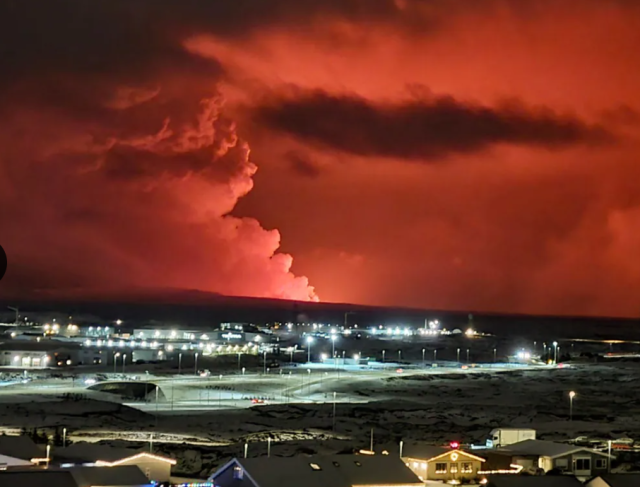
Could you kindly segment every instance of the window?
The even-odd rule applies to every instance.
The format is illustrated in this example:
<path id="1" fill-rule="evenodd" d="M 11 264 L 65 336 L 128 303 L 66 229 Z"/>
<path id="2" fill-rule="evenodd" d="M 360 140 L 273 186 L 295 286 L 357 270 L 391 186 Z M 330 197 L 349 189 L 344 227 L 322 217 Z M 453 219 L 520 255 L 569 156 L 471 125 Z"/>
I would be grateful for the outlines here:
<path id="1" fill-rule="evenodd" d="M 596 459 L 595 462 L 595 468 L 598 469 L 606 469 L 607 467 L 607 460 L 605 459 Z"/>
<path id="2" fill-rule="evenodd" d="M 472 473 L 473 471 L 472 463 L 468 462 L 464 462 L 466 463 L 462 463 L 461 473 Z"/>
<path id="3" fill-rule="evenodd" d="M 435 466 L 435 472 L 436 474 L 440 474 L 447 473 L 447 464 L 445 463 L 436 463 Z"/>
<path id="4" fill-rule="evenodd" d="M 310 467 L 315 471 L 320 471 L 321 469 L 321 467 L 317 464 L 313 463 L 309 463 Z"/>
<path id="5" fill-rule="evenodd" d="M 458 464 L 456 463 L 451 463 L 449 469 L 450 467 L 450 473 L 457 473 L 458 471 Z"/>
<path id="6" fill-rule="evenodd" d="M 591 469 L 591 460 L 588 458 L 580 458 L 575 460 L 575 463 L 574 470 L 579 471 L 590 471 Z"/>
<path id="7" fill-rule="evenodd" d="M 243 478 L 244 473 L 242 468 L 241 467 L 236 465 L 233 470 L 233 479 L 238 480 L 242 480 Z"/>
<path id="8" fill-rule="evenodd" d="M 566 458 L 559 458 L 561 459 L 556 459 L 555 464 L 556 468 L 562 469 L 566 469 L 568 466 L 568 462 Z"/>

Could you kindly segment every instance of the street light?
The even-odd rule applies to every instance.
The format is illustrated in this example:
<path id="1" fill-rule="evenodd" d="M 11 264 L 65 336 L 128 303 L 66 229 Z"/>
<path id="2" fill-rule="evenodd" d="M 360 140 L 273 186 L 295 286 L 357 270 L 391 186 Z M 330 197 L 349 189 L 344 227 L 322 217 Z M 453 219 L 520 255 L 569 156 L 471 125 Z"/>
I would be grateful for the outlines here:
<path id="1" fill-rule="evenodd" d="M 469 357 L 470 350 L 468 349 L 467 348 L 466 353 L 467 362 L 468 364 L 470 360 Z"/>
<path id="2" fill-rule="evenodd" d="M 495 347 L 493 350 L 493 358 L 494 364 L 497 360 L 497 350 Z"/>
<path id="3" fill-rule="evenodd" d="M 308 352 L 308 363 L 312 362 L 311 361 L 311 345 L 313 342 L 313 337 L 309 336 L 308 336 L 306 340 L 307 344 Z"/>
<path id="4" fill-rule="evenodd" d="M 182 357 L 182 353 L 179 353 L 179 371 L 178 373 L 180 376 L 181 372 L 181 365 Z"/>
<path id="5" fill-rule="evenodd" d="M 572 422 L 573 414 L 573 400 L 576 395 L 577 394 L 573 391 L 571 391 L 569 392 L 570 404 L 570 422 Z"/>
<path id="6" fill-rule="evenodd" d="M 195 357 L 194 372 L 196 376 L 197 374 L 198 366 L 197 368 L 198 360 L 198 352 L 195 353 Z"/>
<path id="7" fill-rule="evenodd" d="M 426 351 L 423 347 L 422 352 L 422 361 L 424 365 L 425 362 L 425 353 Z"/>
<path id="8" fill-rule="evenodd" d="M 117 357 L 121 356 L 119 352 L 115 352 L 117 353 L 114 353 L 114 374 L 117 373 Z"/>
<path id="9" fill-rule="evenodd" d="M 332 334 L 331 336 L 332 346 L 332 357 L 334 360 L 335 363 L 335 342 L 337 338 L 337 336 L 336 334 Z"/>
<path id="10" fill-rule="evenodd" d="M 385 356 L 386 350 L 382 350 L 382 361 L 384 364 L 385 360 Z"/>
<path id="11" fill-rule="evenodd" d="M 263 354 L 263 374 L 266 375 L 266 367 L 267 351 L 264 351 Z"/>
<path id="12" fill-rule="evenodd" d="M 435 348 L 433 352 L 434 356 L 434 362 L 438 361 L 437 360 L 437 351 Z"/>
<path id="13" fill-rule="evenodd" d="M 399 361 L 403 360 L 401 358 L 401 352 L 403 351 L 399 350 L 398 351 L 398 359 Z"/>
<path id="14" fill-rule="evenodd" d="M 553 342 L 554 350 L 554 363 L 557 363 L 558 349 L 558 342 L 556 341 Z"/>
<path id="15" fill-rule="evenodd" d="M 460 348 L 457 348 L 457 361 L 459 364 L 460 360 Z"/>

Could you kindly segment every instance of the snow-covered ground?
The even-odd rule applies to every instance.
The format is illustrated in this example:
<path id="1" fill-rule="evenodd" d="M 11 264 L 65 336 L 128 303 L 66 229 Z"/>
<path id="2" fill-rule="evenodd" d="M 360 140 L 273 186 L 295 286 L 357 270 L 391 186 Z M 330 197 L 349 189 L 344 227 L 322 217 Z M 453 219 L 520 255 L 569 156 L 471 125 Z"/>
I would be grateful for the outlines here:
<path id="1" fill-rule="evenodd" d="M 517 369 L 407 369 L 399 374 L 394 365 L 385 370 L 338 371 L 334 369 L 309 371 L 303 366 L 266 376 L 258 374 L 214 376 L 206 378 L 150 375 L 144 379 L 159 385 L 166 399 L 156 405 L 155 401 L 118 403 L 114 397 L 85 390 L 80 381 L 43 379 L 24 384 L 8 385 L 0 389 L 0 424 L 14 431 L 22 427 L 66 427 L 71 441 L 106 441 L 120 444 L 126 440 L 138 447 L 153 438 L 153 448 L 179 458 L 178 472 L 192 476 L 204 475 L 232 456 L 241 454 L 244 443 L 249 443 L 249 456 L 266 454 L 268 437 L 273 455 L 289 455 L 306 452 L 333 453 L 350 449 L 368 448 L 370 431 L 373 427 L 376 444 L 394 445 L 400 440 L 440 443 L 456 440 L 466 443 L 481 443 L 494 427 L 534 427 L 542 439 L 566 439 L 582 435 L 640 438 L 640 390 L 635 386 L 640 378 L 640 364 L 632 362 L 586 363 L 563 368 Z M 576 391 L 573 407 L 573 421 L 569 420 L 569 391 Z M 258 397 L 267 401 L 265 405 L 254 405 L 250 399 Z"/>

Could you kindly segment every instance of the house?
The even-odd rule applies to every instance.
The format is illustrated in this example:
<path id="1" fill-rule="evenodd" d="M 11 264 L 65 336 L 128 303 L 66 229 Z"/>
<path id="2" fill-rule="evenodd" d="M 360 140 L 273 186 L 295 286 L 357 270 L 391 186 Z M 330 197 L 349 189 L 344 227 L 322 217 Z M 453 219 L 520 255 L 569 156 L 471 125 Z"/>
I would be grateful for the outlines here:
<path id="1" fill-rule="evenodd" d="M 374 486 L 397 487 L 423 487 L 424 483 L 397 457 L 385 455 L 335 455 L 329 456 L 263 457 L 232 460 L 222 467 L 208 479 L 218 487 L 274 487 L 293 486 L 316 487 L 357 487 Z"/>
<path id="2" fill-rule="evenodd" d="M 31 438 L 27 436 L 18 436 L 0 435 L 0 468 L 15 467 L 25 467 L 46 462 L 45 451 L 33 442 Z"/>
<path id="3" fill-rule="evenodd" d="M 505 475 L 492 475 L 487 477 L 487 481 L 484 487 L 583 487 L 583 484 L 573 476 L 557 475 L 559 476 L 547 475 L 536 476 L 514 475 L 507 474 Z"/>
<path id="4" fill-rule="evenodd" d="M 585 487 L 635 487 L 640 486 L 640 473 L 621 473 L 617 474 L 604 474 L 594 478 L 585 483 Z"/>
<path id="5" fill-rule="evenodd" d="M 478 472 L 482 470 L 482 465 L 485 459 L 461 450 L 427 445 L 416 444 L 403 446 L 402 459 L 411 470 L 423 480 L 449 480 L 472 479 L 478 477 Z"/>
<path id="6" fill-rule="evenodd" d="M 495 453 L 508 459 L 510 465 L 518 465 L 527 470 L 533 471 L 540 469 L 545 472 L 552 470 L 558 470 L 566 474 L 570 473 L 580 478 L 589 478 L 602 473 L 607 473 L 609 461 L 614 458 L 606 453 L 575 445 L 539 440 L 526 440 L 517 442 L 495 451 Z M 491 467 L 497 466 L 493 462 L 489 462 Z"/>
<path id="7" fill-rule="evenodd" d="M 19 469 L 11 469 L 0 472 L 0 485 L 5 486 L 52 487 L 152 487 L 153 485 L 140 470 L 137 466 L 121 466 L 112 468 L 82 467 L 63 469 L 50 468 L 46 469 L 39 468 Z"/>
<path id="8" fill-rule="evenodd" d="M 71 445 L 65 448 L 58 448 L 53 450 L 54 460 L 63 467 L 88 466 L 104 467 L 127 466 L 136 466 L 145 474 L 148 479 L 157 482 L 166 482 L 170 480 L 172 466 L 177 463 L 174 459 L 138 450 L 119 448 L 114 448 L 104 445 L 80 442 Z"/>

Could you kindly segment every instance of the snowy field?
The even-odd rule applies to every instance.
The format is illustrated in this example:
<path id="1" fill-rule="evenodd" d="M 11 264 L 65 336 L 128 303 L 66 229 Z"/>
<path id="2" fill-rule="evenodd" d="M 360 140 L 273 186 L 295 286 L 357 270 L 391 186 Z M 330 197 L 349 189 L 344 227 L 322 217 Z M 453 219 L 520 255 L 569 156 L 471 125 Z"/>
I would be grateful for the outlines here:
<path id="1" fill-rule="evenodd" d="M 265 375 L 258 373 L 213 375 L 209 377 L 183 376 L 140 373 L 135 380 L 158 386 L 164 398 L 156 403 L 152 398 L 146 402 L 122 400 L 107 393 L 87 390 L 80 379 L 36 379 L 26 383 L 14 381 L 0 388 L 0 423 L 6 431 L 16 432 L 23 427 L 67 428 L 70 441 L 105 441 L 139 447 L 153 438 L 153 449 L 179 458 L 178 472 L 189 476 L 203 476 L 231 457 L 241 454 L 244 443 L 249 443 L 249 456 L 265 455 L 270 437 L 272 455 L 289 455 L 306 452 L 331 453 L 368 447 L 370 431 L 374 427 L 375 443 L 391 450 L 400 440 L 440 443 L 456 440 L 466 443 L 481 443 L 493 427 L 534 427 L 542 439 L 569 439 L 580 435 L 640 438 L 640 362 L 580 362 L 567 367 L 509 368 L 499 366 L 491 368 L 429 367 L 386 364 L 384 369 L 344 370 L 299 366 Z M 569 390 L 577 393 L 573 406 L 573 422 L 569 417 Z M 256 397 L 265 403 L 254 404 Z"/>

